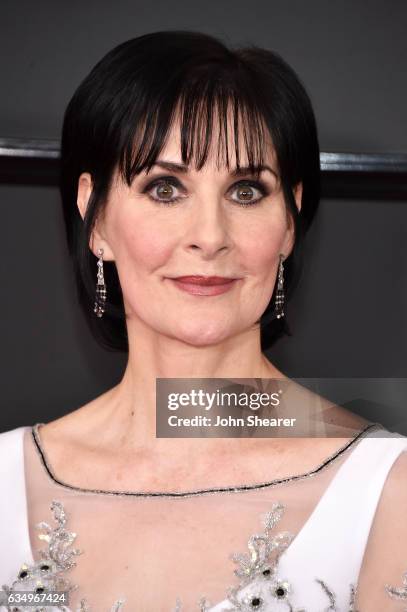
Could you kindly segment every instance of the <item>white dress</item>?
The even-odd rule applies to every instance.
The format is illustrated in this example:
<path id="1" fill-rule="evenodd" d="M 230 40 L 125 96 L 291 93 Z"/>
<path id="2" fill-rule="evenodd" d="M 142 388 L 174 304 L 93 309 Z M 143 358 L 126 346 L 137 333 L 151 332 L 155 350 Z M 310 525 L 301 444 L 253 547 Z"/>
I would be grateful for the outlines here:
<path id="1" fill-rule="evenodd" d="M 179 493 L 108 492 L 82 489 L 60 481 L 48 461 L 40 437 L 40 424 L 18 428 L 0 434 L 0 471 L 2 482 L 0 501 L 0 587 L 13 596 L 35 591 L 43 597 L 48 590 L 69 592 L 69 605 L 57 607 L 55 599 L 29 607 L 23 598 L 9 606 L 0 605 L 0 610 L 33 611 L 76 610 L 135 612 L 163 612 L 207 610 L 211 612 L 260 610 L 266 612 L 289 610 L 293 612 L 352 611 L 362 566 L 379 578 L 372 585 L 378 611 L 407 609 L 407 565 L 407 539 L 400 543 L 398 555 L 406 564 L 386 575 L 387 559 L 369 560 L 365 554 L 369 538 L 376 537 L 372 527 L 384 487 L 394 466 L 407 451 L 407 438 L 373 424 L 327 459 L 310 474 L 287 479 L 244 485 L 232 489 Z M 391 528 L 407 534 L 401 523 Z"/>

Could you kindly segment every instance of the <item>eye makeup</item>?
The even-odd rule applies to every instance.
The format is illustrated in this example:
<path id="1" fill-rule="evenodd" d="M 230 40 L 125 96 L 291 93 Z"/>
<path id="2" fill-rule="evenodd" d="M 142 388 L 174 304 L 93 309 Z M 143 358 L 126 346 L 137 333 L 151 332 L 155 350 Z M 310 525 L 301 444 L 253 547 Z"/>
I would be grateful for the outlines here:
<path id="1" fill-rule="evenodd" d="M 156 177 L 141 188 L 141 193 L 145 195 L 155 202 L 160 204 L 169 205 L 177 203 L 186 197 L 187 191 L 176 176 L 161 175 Z M 229 194 L 240 188 L 246 188 L 246 194 L 248 190 L 256 191 L 260 194 L 254 199 L 249 201 L 240 200 L 230 197 L 229 199 L 233 202 L 241 206 L 252 207 L 258 204 L 271 193 L 270 189 L 264 182 L 260 180 L 243 179 L 236 182 L 228 189 L 227 193 Z M 183 195 L 176 195 L 168 199 L 162 199 L 151 194 L 154 189 L 162 187 L 169 186 L 179 191 Z"/>

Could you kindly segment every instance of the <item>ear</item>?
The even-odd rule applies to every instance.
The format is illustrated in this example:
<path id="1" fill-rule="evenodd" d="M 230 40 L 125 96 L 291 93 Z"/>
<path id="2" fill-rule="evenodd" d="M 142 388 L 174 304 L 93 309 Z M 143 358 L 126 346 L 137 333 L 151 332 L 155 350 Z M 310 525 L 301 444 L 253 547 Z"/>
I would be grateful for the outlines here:
<path id="1" fill-rule="evenodd" d="M 103 247 L 103 260 L 114 260 L 114 256 L 103 231 L 102 223 L 97 219 L 90 237 L 89 249 L 98 257 L 98 249 Z M 84 219 L 87 208 L 93 189 L 93 182 L 90 173 L 85 172 L 80 175 L 78 181 L 77 204 L 82 219 Z"/>
<path id="2" fill-rule="evenodd" d="M 294 231 L 294 226 L 291 215 L 287 211 L 288 226 L 285 240 L 280 251 L 285 254 L 285 258 L 287 258 L 291 252 L 293 248 L 295 240 Z M 302 194 L 303 190 L 302 181 L 293 187 L 293 193 L 298 211 L 301 212 L 302 200 Z"/>
<path id="3" fill-rule="evenodd" d="M 302 199 L 303 187 L 302 182 L 300 182 L 294 187 L 293 191 L 297 207 L 299 212 L 301 211 L 302 203 Z"/>

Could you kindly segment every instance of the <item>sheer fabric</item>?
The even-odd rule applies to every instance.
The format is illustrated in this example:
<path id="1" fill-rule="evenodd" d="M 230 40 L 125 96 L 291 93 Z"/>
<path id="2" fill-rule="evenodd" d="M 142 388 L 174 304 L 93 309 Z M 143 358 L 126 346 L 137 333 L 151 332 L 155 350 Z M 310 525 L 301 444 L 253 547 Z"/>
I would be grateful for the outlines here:
<path id="1" fill-rule="evenodd" d="M 162 496 L 112 495 L 78 490 L 57 482 L 43 448 L 37 446 L 30 427 L 20 428 L 26 502 L 26 522 L 28 550 L 18 567 L 10 568 L 4 560 L 0 562 L 1 578 L 10 584 L 21 568 L 27 573 L 41 559 L 40 549 L 46 558 L 50 551 L 50 542 L 38 537 L 47 532 L 34 527 L 45 520 L 52 530 L 49 534 L 66 554 L 78 548 L 83 552 L 70 558 L 76 565 L 59 573 L 76 589 L 70 592 L 69 610 L 81 609 L 81 600 L 87 599 L 82 609 L 100 612 L 118 609 L 129 612 L 210 610 L 216 612 L 231 610 L 306 610 L 310 612 L 329 609 L 346 611 L 403 610 L 407 607 L 407 595 L 403 597 L 403 572 L 407 570 L 407 491 L 407 437 L 373 428 L 346 445 L 309 476 L 267 485 L 256 483 L 244 490 L 211 492 L 188 496 Z M 58 539 L 64 531 L 75 535 L 66 547 Z M 29 583 L 24 575 L 17 580 L 19 588 Z M 54 519 L 64 510 L 66 514 L 66 523 Z M 395 589 L 392 598 L 385 588 L 385 583 Z M 46 586 L 45 572 L 39 577 Z M 39 427 L 37 441 L 41 444 Z"/>

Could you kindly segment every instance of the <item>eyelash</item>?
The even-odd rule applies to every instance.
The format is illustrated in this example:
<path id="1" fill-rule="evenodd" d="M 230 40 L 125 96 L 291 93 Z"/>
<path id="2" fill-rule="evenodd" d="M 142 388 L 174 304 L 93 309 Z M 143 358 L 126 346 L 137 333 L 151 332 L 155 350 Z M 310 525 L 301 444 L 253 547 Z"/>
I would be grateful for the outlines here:
<path id="1" fill-rule="evenodd" d="M 174 177 L 169 176 L 167 177 L 159 177 L 147 185 L 142 191 L 142 193 L 147 195 L 152 200 L 157 203 L 170 206 L 178 202 L 183 199 L 183 196 L 177 196 L 168 201 L 151 196 L 148 192 L 154 188 L 163 184 L 169 184 L 174 186 L 179 189 L 183 189 L 180 182 Z M 261 202 L 262 199 L 270 193 L 268 189 L 264 183 L 260 181 L 247 180 L 243 180 L 234 184 L 232 188 L 237 188 L 240 186 L 254 187 L 260 191 L 261 195 L 258 199 L 251 202 L 240 202 L 236 200 L 232 201 L 242 207 L 253 207 Z"/>

